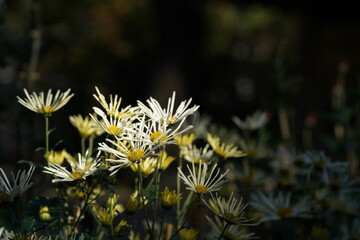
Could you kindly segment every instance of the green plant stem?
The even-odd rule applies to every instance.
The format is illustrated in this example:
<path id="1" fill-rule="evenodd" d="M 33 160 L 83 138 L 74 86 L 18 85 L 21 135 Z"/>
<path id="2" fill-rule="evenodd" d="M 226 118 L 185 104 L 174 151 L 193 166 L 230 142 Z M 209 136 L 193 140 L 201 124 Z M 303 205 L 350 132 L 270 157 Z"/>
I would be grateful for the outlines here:
<path id="1" fill-rule="evenodd" d="M 183 229 L 187 221 L 189 220 L 193 213 L 196 208 L 197 208 L 202 197 L 201 195 L 197 195 L 196 203 L 193 205 L 192 206 L 191 210 L 187 217 L 183 222 L 180 227 L 179 226 L 173 235 L 172 235 L 170 239 L 173 239 L 180 230 Z M 179 221 L 178 222 L 179 224 Z"/>
<path id="2" fill-rule="evenodd" d="M 161 239 L 162 231 L 163 231 L 163 227 L 165 215 L 167 211 L 164 211 L 162 217 L 161 218 L 160 229 L 158 239 Z"/>
<path id="3" fill-rule="evenodd" d="M 47 155 L 49 151 L 49 134 L 50 136 L 49 127 L 49 117 L 51 116 L 45 115 L 45 155 Z"/>
<path id="4" fill-rule="evenodd" d="M 85 143 L 86 137 L 82 136 L 81 137 L 81 149 L 82 153 L 81 151 L 83 157 L 84 155 L 85 157 L 85 146 L 86 148 Z"/>
<path id="5" fill-rule="evenodd" d="M 74 233 L 77 226 L 88 205 L 89 200 L 91 195 L 93 191 L 96 187 L 97 184 L 94 184 L 92 188 L 88 193 L 86 197 L 84 205 L 81 210 L 80 213 L 79 217 L 77 219 L 74 224 L 72 228 L 71 233 L 72 234 Z"/>
<path id="6" fill-rule="evenodd" d="M 150 235 L 150 239 L 153 239 L 153 232 L 150 230 L 152 230 L 150 226 L 149 220 L 147 214 L 145 202 L 145 199 L 143 193 L 143 182 L 141 170 L 140 163 L 138 163 L 138 167 L 139 183 L 139 190 L 141 201 L 142 205 L 143 203 L 143 208 L 145 216 L 146 224 L 147 224 L 148 232 Z"/>
<path id="7" fill-rule="evenodd" d="M 227 221 L 221 233 L 218 238 L 220 240 L 221 240 L 221 239 L 223 236 L 229 224 Z"/>
<path id="8" fill-rule="evenodd" d="M 92 156 L 93 149 L 93 145 L 95 136 L 93 135 L 92 134 L 89 138 L 89 154 L 88 152 L 90 158 L 91 154 Z"/>
<path id="9" fill-rule="evenodd" d="M 158 156 L 155 169 L 155 202 L 153 205 L 153 212 L 154 216 L 152 224 L 152 232 L 154 232 L 155 222 L 157 218 L 158 199 L 159 195 L 160 181 L 161 173 L 159 170 L 159 165 L 160 159 Z M 163 146 L 162 151 L 165 151 L 165 147 L 164 148 Z"/>
<path id="10" fill-rule="evenodd" d="M 181 205 L 180 202 L 182 201 L 178 201 L 177 203 L 176 210 L 177 227 L 178 230 L 179 227 L 179 221 Z M 179 173 L 177 173 L 177 194 L 181 194 L 181 189 Z M 179 156 L 179 162 L 178 167 L 181 171 L 182 169 L 182 157 L 180 153 Z"/>

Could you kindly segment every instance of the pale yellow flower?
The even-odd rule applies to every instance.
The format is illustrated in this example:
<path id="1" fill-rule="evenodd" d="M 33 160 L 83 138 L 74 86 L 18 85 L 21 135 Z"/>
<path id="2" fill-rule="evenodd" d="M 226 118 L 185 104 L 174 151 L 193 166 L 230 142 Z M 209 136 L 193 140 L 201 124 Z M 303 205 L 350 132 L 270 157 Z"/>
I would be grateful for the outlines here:
<path id="1" fill-rule="evenodd" d="M 82 117 L 79 113 L 78 115 L 74 115 L 69 117 L 69 119 L 71 123 L 78 131 L 80 135 L 84 137 L 88 137 L 94 135 L 98 136 L 100 135 L 104 132 L 93 119 L 88 116 Z"/>
<path id="2" fill-rule="evenodd" d="M 104 226 L 111 226 L 115 217 L 116 216 L 124 211 L 124 209 L 122 205 L 118 203 L 119 195 L 114 194 L 110 197 L 109 197 L 107 201 L 105 206 L 101 206 L 97 204 L 93 205 L 92 208 L 94 214 L 98 219 Z"/>
<path id="3" fill-rule="evenodd" d="M 32 94 L 29 94 L 25 88 L 24 90 L 26 97 L 26 99 L 24 100 L 17 96 L 18 102 L 25 107 L 34 112 L 46 115 L 50 115 L 61 108 L 72 98 L 74 94 L 70 94 L 71 89 L 69 89 L 65 92 L 60 92 L 60 90 L 57 91 L 54 96 L 51 89 L 48 90 L 47 95 L 45 100 L 45 96 L 44 92 L 40 92 L 38 96 L 37 93 L 33 92 Z"/>
<path id="4" fill-rule="evenodd" d="M 182 198 L 181 194 L 177 194 L 175 190 L 171 191 L 166 187 L 165 187 L 164 191 L 160 194 L 162 194 L 161 200 L 161 204 L 164 209 L 167 210 L 171 209 L 172 207 L 176 205 L 178 201 Z"/>
<path id="5" fill-rule="evenodd" d="M 168 167 L 176 158 L 172 156 L 169 156 L 166 151 L 162 150 L 159 155 L 158 159 L 159 163 L 159 168 L 162 170 L 164 170 L 168 168 Z"/>
<path id="6" fill-rule="evenodd" d="M 181 147 L 187 146 L 191 145 L 194 140 L 196 139 L 196 135 L 193 133 L 189 133 L 191 134 L 185 134 L 174 137 L 174 139 L 177 145 Z"/>
<path id="7" fill-rule="evenodd" d="M 184 228 L 180 230 L 179 233 L 180 240 L 194 240 L 198 239 L 198 237 L 199 231 L 193 228 L 187 229 L 188 228 Z"/>
<path id="8" fill-rule="evenodd" d="M 157 159 L 152 157 L 149 157 L 138 163 L 132 164 L 131 163 L 130 168 L 136 173 L 138 173 L 138 169 L 140 166 L 140 170 L 143 176 L 145 176 L 145 177 L 151 174 L 155 171 L 156 167 Z"/>
<path id="9" fill-rule="evenodd" d="M 62 164 L 66 158 L 70 158 L 71 157 L 64 148 L 62 151 L 56 151 L 52 150 L 48 152 L 45 156 L 49 164 L 50 163 L 55 164 L 62 165 Z"/>
<path id="10" fill-rule="evenodd" d="M 141 209 L 144 208 L 142 207 L 148 203 L 148 201 L 145 196 L 143 197 L 142 198 L 137 190 L 132 194 L 131 194 L 129 199 L 125 207 L 125 210 L 127 214 L 131 215 L 135 213 Z"/>
<path id="11" fill-rule="evenodd" d="M 246 153 L 245 153 L 232 144 L 228 144 L 228 145 L 224 143 L 220 143 L 220 139 L 218 137 L 212 136 L 212 135 L 208 133 L 207 136 L 207 140 L 211 146 L 214 152 L 225 159 L 229 158 L 230 157 L 241 157 L 246 156 Z"/>

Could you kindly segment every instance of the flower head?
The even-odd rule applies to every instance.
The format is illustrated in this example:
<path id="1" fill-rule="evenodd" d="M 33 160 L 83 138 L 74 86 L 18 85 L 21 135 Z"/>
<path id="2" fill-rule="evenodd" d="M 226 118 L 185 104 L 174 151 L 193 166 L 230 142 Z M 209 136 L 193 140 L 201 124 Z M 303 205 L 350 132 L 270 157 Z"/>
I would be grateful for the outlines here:
<path id="1" fill-rule="evenodd" d="M 214 175 L 217 164 L 214 165 L 208 174 L 208 165 L 201 162 L 199 162 L 197 171 L 193 162 L 192 165 L 192 169 L 187 165 L 190 175 L 186 176 L 184 174 L 180 168 L 178 168 L 178 172 L 179 176 L 184 182 L 187 186 L 186 190 L 187 189 L 193 191 L 198 194 L 202 195 L 220 190 L 222 186 L 227 180 L 223 179 L 225 175 L 229 170 L 222 174 L 221 175 L 219 167 Z"/>
<path id="2" fill-rule="evenodd" d="M 140 167 L 141 174 L 144 176 L 148 176 L 154 172 L 156 167 L 157 159 L 152 157 L 149 157 L 138 163 L 136 164 L 131 164 L 130 167 L 135 173 L 138 173 L 138 168 Z"/>
<path id="3" fill-rule="evenodd" d="M 130 198 L 127 203 L 125 207 L 125 210 L 127 214 L 131 215 L 135 213 L 139 210 L 143 208 L 143 206 L 147 204 L 148 202 L 148 200 L 143 196 L 142 198 L 137 190 L 132 194 L 131 193 Z"/>
<path id="4" fill-rule="evenodd" d="M 168 168 L 169 166 L 176 158 L 167 154 L 168 153 L 164 150 L 163 150 L 161 151 L 160 152 L 158 158 L 159 164 L 159 168 L 162 170 L 164 170 Z"/>
<path id="5" fill-rule="evenodd" d="M 57 164 L 61 166 L 65 159 L 71 157 L 64 148 L 62 151 L 56 151 L 52 150 L 45 154 L 45 158 L 47 159 L 48 163 Z"/>
<path id="6" fill-rule="evenodd" d="M 196 139 L 196 135 L 193 133 L 189 133 L 191 134 L 185 134 L 174 137 L 174 139 L 177 145 L 181 147 L 187 146 L 191 145 L 194 140 Z"/>
<path id="7" fill-rule="evenodd" d="M 235 225 L 230 225 L 225 228 L 226 224 L 227 225 L 226 221 L 223 220 L 217 216 L 215 216 L 215 220 L 212 219 L 207 216 L 205 216 L 213 230 L 215 230 L 216 234 L 221 234 L 226 238 L 224 239 L 235 240 L 244 240 L 257 239 L 257 238 L 254 233 L 250 232 L 245 228 L 243 226 Z"/>
<path id="8" fill-rule="evenodd" d="M 244 211 L 247 206 L 247 204 L 243 204 L 242 202 L 242 198 L 239 200 L 234 197 L 232 192 L 227 202 L 224 198 L 220 197 L 218 197 L 217 193 L 215 196 L 211 194 L 211 198 L 208 203 L 204 200 L 203 201 L 208 208 L 214 213 L 225 221 L 229 224 L 234 225 L 232 224 L 241 225 L 248 225 L 251 220 L 247 219 L 244 215 Z"/>
<path id="9" fill-rule="evenodd" d="M 292 217 L 305 218 L 312 218 L 311 211 L 313 205 L 307 196 L 303 197 L 294 203 L 291 202 L 291 193 L 289 192 L 287 193 L 279 192 L 275 198 L 272 194 L 267 197 L 263 192 L 259 191 L 259 192 L 252 194 L 250 203 L 249 204 L 258 211 L 261 217 L 260 221 L 265 222 L 271 220 L 278 220 L 284 218 Z"/>
<path id="10" fill-rule="evenodd" d="M 166 187 L 162 193 L 161 201 L 161 205 L 165 210 L 169 210 L 170 209 L 175 205 L 176 205 L 178 201 L 182 198 L 181 194 L 177 194 L 175 190 L 171 191 Z"/>
<path id="11" fill-rule="evenodd" d="M 69 117 L 69 119 L 71 123 L 78 131 L 80 135 L 84 137 L 88 137 L 94 135 L 98 136 L 102 134 L 104 132 L 98 126 L 98 125 L 93 119 L 88 116 L 83 117 L 79 114 L 80 115 L 74 115 Z"/>
<path id="12" fill-rule="evenodd" d="M 131 106 L 128 106 L 124 108 L 119 111 L 122 99 L 118 95 L 112 96 L 114 95 L 110 95 L 110 99 L 109 104 L 106 100 L 105 96 L 101 93 L 97 87 L 95 87 L 97 94 L 93 94 L 94 98 L 99 102 L 106 112 L 107 115 L 111 117 L 124 119 L 133 117 L 134 115 L 134 111 L 138 108 L 131 108 Z"/>
<path id="13" fill-rule="evenodd" d="M 186 147 L 182 147 L 181 149 L 181 153 L 184 157 L 184 159 L 190 162 L 197 164 L 200 162 L 208 164 L 210 160 L 213 155 L 213 151 L 208 149 L 209 147 L 208 143 L 204 148 L 198 148 L 194 145 L 190 145 Z"/>
<path id="14" fill-rule="evenodd" d="M 138 101 L 138 105 L 142 112 L 144 112 L 148 117 L 154 121 L 162 123 L 166 125 L 170 125 L 178 122 L 184 119 L 188 116 L 196 112 L 199 106 L 195 105 L 190 108 L 188 108 L 192 100 L 191 98 L 186 101 L 182 101 L 174 113 L 175 98 L 176 92 L 175 94 L 175 90 L 172 95 L 169 99 L 166 109 L 162 108 L 159 102 L 155 99 L 151 97 L 147 101 L 149 107 L 140 101 Z"/>
<path id="15" fill-rule="evenodd" d="M 26 95 L 26 99 L 25 100 L 20 98 L 21 97 L 17 97 L 19 103 L 32 111 L 42 114 L 46 115 L 50 115 L 61 108 L 72 98 L 74 94 L 70 94 L 71 89 L 69 89 L 65 92 L 60 92 L 60 90 L 57 90 L 54 97 L 50 88 L 47 93 L 46 100 L 44 92 L 40 92 L 38 96 L 38 94 L 34 92 L 31 94 L 28 93 L 26 89 L 24 89 L 25 95 Z"/>
<path id="16" fill-rule="evenodd" d="M 68 160 L 72 170 L 70 171 L 69 171 L 64 167 L 58 164 L 54 164 L 50 163 L 48 167 L 43 167 L 46 169 L 42 172 L 47 173 L 52 175 L 56 178 L 52 180 L 53 183 L 57 182 L 68 181 L 74 181 L 82 179 L 87 179 L 85 178 L 91 175 L 98 169 L 99 163 L 98 159 L 88 158 L 87 158 L 79 153 L 78 156 L 78 161 L 76 161 L 69 159 Z"/>
<path id="17" fill-rule="evenodd" d="M 225 159 L 229 158 L 230 157 L 239 157 L 246 156 L 246 153 L 245 153 L 237 148 L 237 147 L 231 144 L 228 145 L 224 143 L 220 143 L 220 139 L 217 137 L 211 135 L 208 132 L 207 139 L 212 148 L 214 152 Z"/>
<path id="18" fill-rule="evenodd" d="M 250 131 L 256 130 L 262 127 L 267 123 L 269 119 L 267 114 L 265 113 L 267 112 L 260 111 L 256 111 L 253 115 L 249 116 L 244 120 L 240 120 L 238 117 L 234 116 L 232 118 L 233 122 L 241 129 L 243 130 Z"/>
<path id="19" fill-rule="evenodd" d="M 16 175 L 16 178 L 12 172 L 11 171 L 12 179 L 12 185 L 10 182 L 2 168 L 0 168 L 0 202 L 13 201 L 15 198 L 20 196 L 30 188 L 33 184 L 30 180 L 32 176 L 35 169 L 36 168 L 32 165 L 28 171 L 24 170 L 23 171 L 19 170 Z"/>

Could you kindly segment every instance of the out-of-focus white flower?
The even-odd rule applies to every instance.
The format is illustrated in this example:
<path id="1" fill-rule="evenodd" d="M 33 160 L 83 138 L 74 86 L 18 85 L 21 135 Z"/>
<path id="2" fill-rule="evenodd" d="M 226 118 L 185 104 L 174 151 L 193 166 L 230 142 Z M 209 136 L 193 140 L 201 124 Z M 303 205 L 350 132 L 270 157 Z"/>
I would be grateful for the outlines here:
<path id="1" fill-rule="evenodd" d="M 184 158 L 186 160 L 193 163 L 197 164 L 200 162 L 208 164 L 210 163 L 210 160 L 213 155 L 213 151 L 209 149 L 209 145 L 208 144 L 203 148 L 198 148 L 194 145 L 190 145 L 185 147 L 181 147 L 181 154 Z"/>
<path id="2" fill-rule="evenodd" d="M 224 239 L 235 240 L 244 240 L 257 239 L 257 238 L 254 233 L 250 232 L 245 228 L 243 226 L 235 225 L 227 225 L 227 223 L 219 218 L 219 217 L 215 216 L 214 220 L 210 218 L 207 216 L 205 216 L 209 223 L 211 227 L 215 232 L 217 234 L 221 234 L 226 238 Z M 224 231 L 224 229 L 226 225 L 226 229 Z"/>
<path id="3" fill-rule="evenodd" d="M 37 93 L 33 92 L 32 94 L 29 94 L 25 88 L 24 91 L 26 96 L 25 100 L 17 96 L 18 102 L 25 107 L 32 111 L 46 115 L 50 115 L 61 108 L 72 98 L 74 94 L 70 94 L 71 89 L 69 89 L 65 92 L 61 92 L 58 89 L 54 96 L 51 89 L 49 89 L 47 93 L 46 100 L 44 92 L 40 92 L 38 96 Z"/>
<path id="4" fill-rule="evenodd" d="M 294 203 L 291 202 L 291 192 L 284 193 L 280 191 L 276 197 L 271 194 L 267 197 L 263 192 L 259 191 L 252 194 L 251 199 L 249 203 L 252 207 L 256 209 L 261 218 L 259 222 L 265 222 L 273 220 L 278 220 L 284 218 L 294 217 L 301 218 L 310 218 L 314 216 L 311 213 L 313 205 L 308 196 L 303 197 L 298 200 Z"/>
<path id="5" fill-rule="evenodd" d="M 15 198 L 20 196 L 30 188 L 33 184 L 30 180 L 32 176 L 35 169 L 35 167 L 31 166 L 28 171 L 24 170 L 19 170 L 16 175 L 16 178 L 12 172 L 11 171 L 12 179 L 12 183 L 10 183 L 10 182 L 2 168 L 0 168 L 0 202 L 11 201 L 13 201 Z"/>
<path id="6" fill-rule="evenodd" d="M 261 111 L 257 111 L 250 116 L 247 116 L 245 120 L 240 120 L 240 118 L 236 116 L 233 116 L 232 119 L 233 121 L 241 130 L 250 131 L 256 130 L 264 126 L 268 121 L 269 120 L 268 116 L 265 112 Z"/>

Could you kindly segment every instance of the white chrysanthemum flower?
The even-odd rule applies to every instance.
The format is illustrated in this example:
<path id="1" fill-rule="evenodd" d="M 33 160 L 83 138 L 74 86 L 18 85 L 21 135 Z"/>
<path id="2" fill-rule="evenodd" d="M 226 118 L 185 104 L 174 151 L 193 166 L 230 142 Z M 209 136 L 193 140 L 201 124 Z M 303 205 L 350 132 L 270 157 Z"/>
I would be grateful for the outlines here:
<path id="1" fill-rule="evenodd" d="M 219 167 L 214 175 L 217 164 L 213 166 L 209 174 L 208 173 L 208 165 L 201 162 L 199 162 L 197 171 L 193 162 L 192 165 L 192 169 L 187 165 L 190 175 L 186 176 L 179 167 L 178 172 L 179 176 L 184 182 L 187 186 L 186 190 L 187 189 L 201 195 L 208 193 L 215 192 L 221 189 L 222 185 L 227 181 L 224 177 L 229 170 L 222 174 L 221 175 Z"/>
<path id="2" fill-rule="evenodd" d="M 113 154 L 116 159 L 107 159 L 105 160 L 113 164 L 115 165 L 108 169 L 112 171 L 111 175 L 116 173 L 120 168 L 139 162 L 146 158 L 154 155 L 154 151 L 161 146 L 163 146 L 166 142 L 162 142 L 155 144 L 149 139 L 150 133 L 150 129 L 145 122 L 145 117 L 143 117 L 137 125 L 135 125 L 131 132 L 127 132 L 127 134 L 116 140 L 118 141 L 113 141 L 109 139 L 106 140 L 114 146 L 109 146 L 104 142 L 99 144 L 98 150 L 108 153 Z"/>
<path id="3" fill-rule="evenodd" d="M 221 235 L 225 237 L 225 239 L 234 240 L 244 240 L 257 239 L 257 238 L 254 233 L 250 232 L 245 228 L 243 226 L 235 225 L 227 225 L 227 223 L 219 218 L 219 217 L 215 216 L 215 221 L 207 216 L 205 216 L 209 223 L 211 227 L 216 233 L 217 234 L 223 234 Z"/>
<path id="4" fill-rule="evenodd" d="M 138 107 L 131 107 L 130 105 L 124 108 L 119 111 L 121 103 L 122 98 L 117 95 L 113 96 L 114 95 L 110 95 L 110 99 L 109 104 L 106 100 L 105 96 L 101 93 L 97 87 L 95 87 L 97 94 L 93 94 L 94 98 L 98 101 L 105 110 L 107 115 L 116 118 L 120 118 L 124 119 L 133 117 L 136 113 Z"/>
<path id="5" fill-rule="evenodd" d="M 213 151 L 209 149 L 209 145 L 207 143 L 206 146 L 203 148 L 198 148 L 194 145 L 191 145 L 183 147 L 180 148 L 181 152 L 181 154 L 184 158 L 186 160 L 193 163 L 197 164 L 200 162 L 208 164 L 210 160 L 213 155 Z"/>
<path id="6" fill-rule="evenodd" d="M 298 200 L 294 203 L 292 203 L 291 198 L 291 192 L 284 193 L 280 191 L 276 197 L 272 195 L 266 196 L 263 192 L 259 191 L 252 194 L 250 203 L 249 203 L 252 207 L 256 209 L 261 217 L 260 221 L 263 222 L 274 220 L 278 220 L 284 218 L 292 217 L 303 218 L 310 218 L 314 216 L 311 214 L 313 205 L 308 196 L 303 197 Z"/>
<path id="7" fill-rule="evenodd" d="M 231 193 L 230 197 L 227 202 L 224 198 L 218 196 L 216 192 L 216 195 L 211 194 L 211 199 L 207 203 L 203 198 L 203 201 L 208 208 L 215 214 L 221 218 L 229 224 L 234 225 L 232 224 L 239 225 L 251 225 L 251 220 L 247 219 L 244 215 L 245 207 L 246 209 L 247 205 L 242 203 L 242 197 L 240 200 L 236 199 L 233 195 L 233 193 Z"/>
<path id="8" fill-rule="evenodd" d="M 28 171 L 24 170 L 23 171 L 19 170 L 16 175 L 16 178 L 13 173 L 14 172 L 11 172 L 12 178 L 12 185 L 10 182 L 2 168 L 0 168 L 0 202 L 9 201 L 13 201 L 15 198 L 20 196 L 30 188 L 33 184 L 30 180 L 32 176 L 35 169 L 36 168 L 32 165 Z"/>
<path id="9" fill-rule="evenodd" d="M 269 119 L 267 114 L 265 112 L 261 111 L 256 111 L 253 115 L 249 116 L 247 116 L 245 120 L 240 120 L 237 116 L 233 116 L 232 119 L 235 124 L 241 129 L 243 130 L 250 131 L 256 130 L 262 127 L 267 123 Z"/>
<path id="10" fill-rule="evenodd" d="M 180 122 L 174 129 L 170 128 L 165 124 L 164 123 L 156 122 L 151 120 L 148 122 L 150 133 L 149 137 L 151 141 L 155 144 L 171 144 L 175 143 L 175 142 L 174 138 L 179 135 L 187 131 L 193 127 L 193 126 L 189 125 L 184 129 L 180 129 L 182 124 L 183 123 L 185 119 L 184 119 L 180 121 Z"/>
<path id="11" fill-rule="evenodd" d="M 69 89 L 65 92 L 60 92 L 60 90 L 57 90 L 54 97 L 50 88 L 47 93 L 46 100 L 44 92 L 40 92 L 38 96 L 37 93 L 33 92 L 32 94 L 29 94 L 25 88 L 24 91 L 26 96 L 26 100 L 22 99 L 18 96 L 17 97 L 19 103 L 32 111 L 46 115 L 50 115 L 61 108 L 72 98 L 74 94 L 70 94 L 71 89 Z"/>
<path id="12" fill-rule="evenodd" d="M 134 119 L 126 118 L 128 119 L 117 118 L 113 116 L 109 116 L 105 114 L 102 110 L 96 107 L 93 107 L 94 112 L 99 116 L 101 117 L 101 120 L 98 119 L 96 115 L 94 115 L 90 114 L 90 115 L 97 124 L 106 132 L 111 135 L 119 137 L 120 136 L 124 134 L 128 131 L 132 131 L 132 126 L 131 128 L 132 120 Z"/>
<path id="13" fill-rule="evenodd" d="M 192 100 L 191 98 L 188 100 L 182 101 L 174 113 L 175 95 L 175 90 L 172 95 L 168 101 L 167 108 L 163 109 L 157 100 L 151 97 L 147 101 L 149 107 L 148 107 L 140 101 L 138 101 L 138 106 L 148 117 L 154 121 L 164 123 L 167 125 L 170 125 L 178 122 L 184 119 L 188 116 L 196 112 L 199 106 L 195 105 L 190 108 L 188 108 Z"/>
<path id="14" fill-rule="evenodd" d="M 3 240 L 11 240 L 15 238 L 15 235 L 13 231 L 9 231 L 3 227 L 1 227 L 0 230 L 0 239 Z"/>
<path id="15" fill-rule="evenodd" d="M 79 113 L 78 115 L 74 115 L 69 117 L 69 119 L 71 123 L 78 131 L 80 135 L 84 137 L 88 137 L 92 135 L 94 135 L 98 136 L 102 134 L 104 132 L 103 131 L 93 119 L 88 116 L 82 117 Z"/>
<path id="16" fill-rule="evenodd" d="M 78 155 L 78 159 L 77 161 L 73 161 L 69 160 L 68 161 L 71 167 L 71 171 L 69 171 L 64 167 L 60 165 L 56 164 L 49 163 L 49 167 L 43 167 L 46 169 L 42 172 L 47 173 L 52 175 L 56 178 L 52 180 L 53 183 L 58 182 L 69 181 L 73 181 L 83 179 L 91 175 L 97 170 L 99 166 L 99 162 L 98 158 L 92 159 L 94 158 L 87 158 L 79 153 Z"/>

